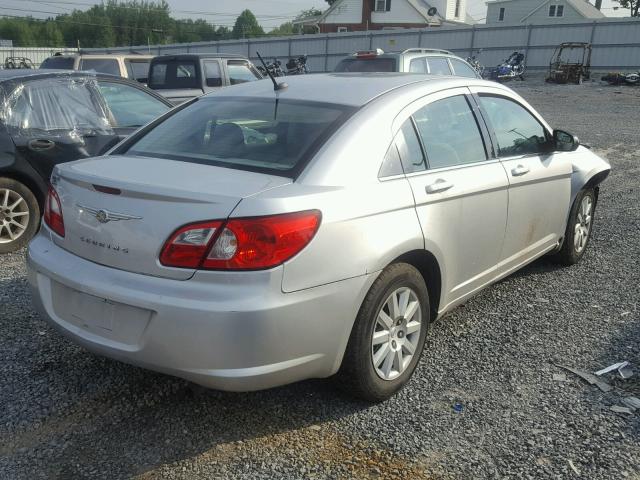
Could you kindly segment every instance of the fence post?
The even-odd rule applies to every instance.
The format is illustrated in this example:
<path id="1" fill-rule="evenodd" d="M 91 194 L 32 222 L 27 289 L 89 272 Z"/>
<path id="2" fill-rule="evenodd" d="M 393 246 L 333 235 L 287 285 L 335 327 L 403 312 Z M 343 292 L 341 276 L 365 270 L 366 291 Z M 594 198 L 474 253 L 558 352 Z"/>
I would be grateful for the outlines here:
<path id="1" fill-rule="evenodd" d="M 525 62 L 528 55 L 528 51 L 530 46 L 531 34 L 533 29 L 533 25 L 531 24 L 526 25 L 527 31 L 527 39 L 525 49 Z"/>
<path id="2" fill-rule="evenodd" d="M 373 50 L 373 32 L 370 32 L 369 35 L 369 49 L 370 51 Z"/>
<path id="3" fill-rule="evenodd" d="M 593 45 L 593 42 L 594 40 L 597 27 L 597 21 L 594 21 L 592 26 L 589 43 Z"/>
<path id="4" fill-rule="evenodd" d="M 292 43 L 293 39 L 290 37 L 288 40 L 288 57 L 291 58 L 292 56 Z"/>
<path id="5" fill-rule="evenodd" d="M 472 25 L 471 37 L 470 44 L 469 53 L 469 57 L 473 56 L 474 46 L 475 39 L 476 25 Z"/>
<path id="6" fill-rule="evenodd" d="M 324 72 L 327 72 L 328 70 L 329 43 L 329 36 L 328 33 L 325 37 L 325 55 L 324 68 Z"/>
<path id="7" fill-rule="evenodd" d="M 251 57 L 250 44 L 250 38 L 247 38 L 247 58 L 249 58 Z"/>
<path id="8" fill-rule="evenodd" d="M 422 47 L 422 43 L 423 29 L 419 29 L 418 36 L 418 43 L 417 47 L 420 48 Z"/>

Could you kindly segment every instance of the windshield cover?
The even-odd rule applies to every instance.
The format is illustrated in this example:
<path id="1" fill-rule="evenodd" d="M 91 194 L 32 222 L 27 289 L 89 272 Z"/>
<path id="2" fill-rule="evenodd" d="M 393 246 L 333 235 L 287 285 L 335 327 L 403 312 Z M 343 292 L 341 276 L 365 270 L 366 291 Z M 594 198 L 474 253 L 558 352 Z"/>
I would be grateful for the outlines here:
<path id="1" fill-rule="evenodd" d="M 276 98 L 228 97 L 211 96 L 200 100 L 171 116 L 151 130 L 129 147 L 128 154 L 156 157 L 290 176 L 301 170 L 312 155 L 346 119 L 356 109 L 347 106 L 304 101 L 280 100 L 276 103 Z"/>

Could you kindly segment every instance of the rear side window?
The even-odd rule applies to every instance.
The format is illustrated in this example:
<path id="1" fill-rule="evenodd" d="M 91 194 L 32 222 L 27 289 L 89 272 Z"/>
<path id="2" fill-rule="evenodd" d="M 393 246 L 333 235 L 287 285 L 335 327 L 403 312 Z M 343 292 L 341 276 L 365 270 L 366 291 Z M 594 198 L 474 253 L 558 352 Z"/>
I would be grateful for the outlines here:
<path id="1" fill-rule="evenodd" d="M 231 85 L 255 81 L 261 78 L 257 72 L 245 61 L 239 61 L 231 60 L 227 62 L 229 80 Z"/>
<path id="2" fill-rule="evenodd" d="M 430 73 L 436 75 L 451 75 L 451 71 L 447 59 L 444 57 L 429 57 L 427 61 L 429 66 Z"/>
<path id="3" fill-rule="evenodd" d="M 129 147 L 128 154 L 165 158 L 197 163 L 208 164 L 289 176 L 303 168 L 306 161 L 347 118 L 355 108 L 339 105 L 281 99 L 277 106 L 273 99 L 234 97 L 201 98 L 201 100 L 169 117 Z"/>
<path id="4" fill-rule="evenodd" d="M 205 61 L 204 64 L 206 84 L 209 87 L 222 87 L 222 79 L 221 70 L 219 62 L 215 61 Z"/>
<path id="5" fill-rule="evenodd" d="M 489 122 L 495 133 L 498 144 L 498 156 L 503 157 L 518 155 L 543 153 L 546 149 L 547 138 L 545 129 L 529 111 L 514 101 L 503 97 L 480 95 L 480 101 L 489 118 Z"/>
<path id="6" fill-rule="evenodd" d="M 81 59 L 80 68 L 81 70 L 92 71 L 120 76 L 121 74 L 118 62 L 116 59 L 85 59 Z"/>
<path id="7" fill-rule="evenodd" d="M 155 89 L 173 89 L 200 88 L 197 76 L 197 66 L 195 60 L 169 60 L 151 64 L 149 86 Z"/>
<path id="8" fill-rule="evenodd" d="M 454 69 L 455 75 L 464 77 L 473 78 L 477 78 L 478 76 L 476 71 L 471 67 L 463 61 L 452 58 L 451 57 L 450 61 Z"/>
<path id="9" fill-rule="evenodd" d="M 342 60 L 336 67 L 334 71 L 337 72 L 396 72 L 396 62 L 394 58 L 372 58 L 368 59 L 354 58 L 348 58 Z"/>
<path id="10" fill-rule="evenodd" d="M 426 62 L 424 58 L 415 58 L 417 59 L 412 59 L 410 62 L 410 67 L 409 71 L 412 73 L 427 73 L 427 69 Z"/>
<path id="11" fill-rule="evenodd" d="M 128 72 L 128 77 L 142 83 L 147 83 L 148 81 L 149 66 L 150 62 L 149 60 L 125 60 L 125 64 Z"/>
<path id="12" fill-rule="evenodd" d="M 479 162 L 487 159 L 483 140 L 474 115 L 468 102 L 462 94 L 433 102 L 414 113 L 414 119 L 425 149 L 430 169 Z"/>
<path id="13" fill-rule="evenodd" d="M 74 58 L 72 57 L 53 56 L 46 59 L 41 63 L 40 68 L 43 69 L 53 69 L 74 70 Z"/>

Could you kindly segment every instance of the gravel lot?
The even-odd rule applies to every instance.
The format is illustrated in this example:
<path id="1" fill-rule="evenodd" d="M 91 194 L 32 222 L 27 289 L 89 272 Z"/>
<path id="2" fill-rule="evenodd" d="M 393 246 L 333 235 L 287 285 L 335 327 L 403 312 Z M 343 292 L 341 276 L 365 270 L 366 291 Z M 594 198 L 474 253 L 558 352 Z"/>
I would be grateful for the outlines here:
<path id="1" fill-rule="evenodd" d="M 157 374 L 92 355 L 56 334 L 32 310 L 25 280 L 24 252 L 0 257 L 0 478 L 141 478 L 535 478 L 640 479 L 640 410 L 630 416 L 609 411 L 624 395 L 640 395 L 640 222 L 638 212 L 640 201 L 640 88 L 601 86 L 595 83 L 578 86 L 550 86 L 536 80 L 513 84 L 553 125 L 569 129 L 611 161 L 614 171 L 601 189 L 594 234 L 584 262 L 570 268 L 559 268 L 542 259 L 480 294 L 434 326 L 430 343 L 411 383 L 400 395 L 383 404 L 371 406 L 354 401 L 336 392 L 328 380 L 315 380 L 259 393 L 233 394 L 205 390 L 181 380 Z M 625 381 L 608 378 L 617 388 L 605 394 L 555 365 L 562 364 L 590 371 L 627 359 L 634 364 L 637 376 Z M 554 380 L 553 375 L 566 373 L 566 381 Z M 463 404 L 462 414 L 452 410 L 455 403 Z"/>

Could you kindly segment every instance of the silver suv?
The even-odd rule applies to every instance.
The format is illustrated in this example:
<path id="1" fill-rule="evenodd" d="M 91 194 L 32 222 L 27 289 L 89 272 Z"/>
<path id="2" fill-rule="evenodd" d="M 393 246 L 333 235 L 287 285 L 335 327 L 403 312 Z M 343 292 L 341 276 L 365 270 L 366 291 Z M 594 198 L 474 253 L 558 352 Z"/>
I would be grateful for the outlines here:
<path id="1" fill-rule="evenodd" d="M 394 52 L 386 53 L 380 49 L 357 52 L 341 61 L 335 68 L 334 72 L 387 72 L 426 73 L 437 75 L 453 75 L 471 78 L 482 78 L 475 69 L 465 61 L 451 52 L 446 50 L 425 48 L 411 48 L 400 52 Z"/>

